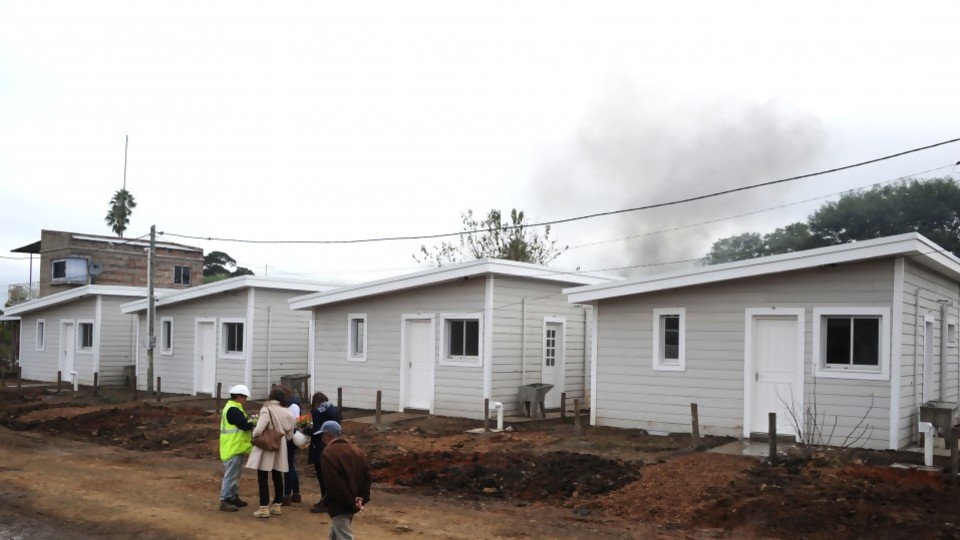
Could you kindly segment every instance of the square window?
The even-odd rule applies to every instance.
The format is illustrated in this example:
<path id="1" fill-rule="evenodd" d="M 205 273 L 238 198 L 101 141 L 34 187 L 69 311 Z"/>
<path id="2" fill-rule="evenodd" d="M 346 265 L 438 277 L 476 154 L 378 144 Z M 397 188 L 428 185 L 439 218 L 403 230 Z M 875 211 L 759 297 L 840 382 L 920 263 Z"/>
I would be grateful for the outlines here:
<path id="1" fill-rule="evenodd" d="M 448 357 L 475 357 L 479 355 L 479 321 L 475 320 L 448 320 L 449 334 L 449 342 Z"/>
<path id="2" fill-rule="evenodd" d="M 874 380 L 886 380 L 889 376 L 889 360 L 888 356 L 890 335 L 889 320 L 890 308 L 882 307 L 831 307 L 813 309 L 813 348 L 812 352 L 815 371 L 817 377 Z"/>
<path id="3" fill-rule="evenodd" d="M 880 363 L 880 317 L 849 317 L 827 316 L 825 322 L 826 329 L 825 348 L 825 361 L 826 365 L 843 366 L 868 366 L 877 367 Z"/>
<path id="4" fill-rule="evenodd" d="M 174 266 L 174 283 L 184 285 L 190 285 L 190 266 Z"/>
<path id="5" fill-rule="evenodd" d="M 93 323 L 79 323 L 79 350 L 90 350 L 93 346 Z"/>
<path id="6" fill-rule="evenodd" d="M 653 346 L 653 370 L 672 371 L 685 371 L 685 308 L 653 309 L 653 330 L 652 334 Z"/>
<path id="7" fill-rule="evenodd" d="M 74 257 L 69 257 L 64 259 L 55 260 L 51 262 L 51 281 L 60 283 L 83 284 L 87 283 L 87 259 Z"/>
<path id="8" fill-rule="evenodd" d="M 52 266 L 52 279 L 66 279 L 66 260 L 60 260 L 58 261 L 53 261 Z"/>
<path id="9" fill-rule="evenodd" d="M 467 314 L 459 313 L 458 314 L 442 315 L 439 364 L 444 365 L 465 366 L 476 367 L 482 365 L 483 350 L 481 331 L 482 325 L 482 315 L 478 313 Z"/>
<path id="10" fill-rule="evenodd" d="M 357 361 L 366 361 L 367 339 L 367 318 L 365 314 L 348 314 L 348 360 Z"/>
<path id="11" fill-rule="evenodd" d="M 244 323 L 238 322 L 224 322 L 222 328 L 223 353 L 227 355 L 241 355 L 244 351 Z"/>

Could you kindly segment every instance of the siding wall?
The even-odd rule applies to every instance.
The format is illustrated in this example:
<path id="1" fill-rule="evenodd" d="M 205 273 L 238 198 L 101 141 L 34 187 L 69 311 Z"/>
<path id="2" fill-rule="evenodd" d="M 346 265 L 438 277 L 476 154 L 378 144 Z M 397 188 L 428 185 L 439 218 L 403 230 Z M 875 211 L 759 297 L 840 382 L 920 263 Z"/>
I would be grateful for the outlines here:
<path id="1" fill-rule="evenodd" d="M 812 311 L 814 307 L 891 307 L 893 297 L 894 261 L 884 260 L 779 274 L 600 301 L 598 309 L 598 342 L 597 393 L 593 398 L 597 425 L 675 432 L 690 432 L 690 403 L 697 402 L 702 433 L 741 437 L 743 429 L 745 309 L 750 308 L 805 308 L 805 406 L 815 405 L 819 416 L 830 425 L 837 423 L 832 444 L 838 444 L 865 415 L 869 438 L 863 445 L 881 448 L 888 447 L 890 382 L 818 378 L 812 377 Z M 652 370 L 652 338 L 653 308 L 686 308 L 686 372 L 668 372 Z"/>
<path id="2" fill-rule="evenodd" d="M 941 317 L 939 300 L 951 301 L 947 310 L 947 318 L 954 323 L 960 318 L 958 311 L 958 284 L 907 259 L 904 266 L 904 284 L 902 314 L 902 355 L 900 396 L 900 424 L 898 439 L 900 446 L 918 440 L 917 425 L 919 412 L 918 405 L 923 403 L 924 316 L 929 313 L 934 316 L 933 357 L 934 361 L 933 396 L 940 398 L 940 373 L 941 333 L 945 328 Z M 958 357 L 957 340 L 947 345 L 947 391 L 945 400 L 956 401 L 960 398 L 958 371 Z"/>
<path id="3" fill-rule="evenodd" d="M 157 308 L 157 319 L 155 325 L 158 346 L 154 353 L 154 377 L 161 376 L 163 392 L 195 394 L 197 326 L 197 319 L 214 319 L 217 344 L 216 381 L 222 383 L 224 394 L 234 384 L 248 384 L 254 399 L 264 398 L 269 392 L 270 383 L 280 384 L 280 375 L 308 372 L 307 354 L 309 313 L 291 311 L 287 299 L 303 294 L 302 291 L 275 290 L 257 287 L 234 290 Z M 238 319 L 246 321 L 245 335 L 253 337 L 244 341 L 245 359 L 223 358 L 221 342 L 221 323 L 223 319 Z M 164 317 L 173 317 L 173 355 L 165 355 L 160 353 L 161 322 Z M 146 388 L 147 352 L 143 346 L 146 339 L 141 338 L 138 383 L 139 387 Z M 248 299 L 252 292 L 254 299 L 253 321 L 247 320 Z M 145 314 L 140 313 L 141 336 L 147 335 Z M 252 382 L 246 383 L 246 367 L 248 359 L 251 363 Z M 270 381 L 266 380 L 268 352 L 270 361 Z"/>
<path id="4" fill-rule="evenodd" d="M 75 331 L 79 332 L 78 321 L 94 322 L 94 348 L 89 351 L 74 350 L 74 368 L 77 372 L 80 384 L 92 385 L 94 371 L 99 369 L 99 380 L 101 384 L 115 384 L 123 381 L 122 366 L 133 362 L 133 333 L 136 317 L 120 314 L 119 304 L 130 301 L 129 297 L 92 296 L 23 315 L 21 325 L 22 330 L 20 359 L 23 378 L 46 382 L 56 382 L 62 346 L 63 322 L 73 322 Z M 36 322 L 39 318 L 45 320 L 44 346 L 42 351 L 36 350 Z M 100 309 L 101 319 L 98 325 L 96 320 L 98 300 L 102 298 Z M 63 372 L 63 381 L 70 381 L 70 375 Z"/>
<path id="5" fill-rule="evenodd" d="M 569 285 L 536 280 L 498 276 L 494 282 L 494 305 L 492 387 L 491 401 L 501 401 L 507 414 L 520 414 L 518 388 L 523 384 L 542 382 L 544 319 L 548 316 L 565 317 L 564 388 L 555 387 L 549 391 L 558 394 L 566 391 L 569 408 L 573 406 L 573 398 L 585 398 L 585 319 L 586 311 L 583 307 L 570 304 L 561 293 L 562 288 Z M 523 322 L 524 302 L 526 306 L 525 331 Z M 521 350 L 524 356 L 522 367 L 520 362 Z"/>
<path id="6" fill-rule="evenodd" d="M 483 313 L 486 278 L 479 277 L 315 308 L 315 378 L 311 380 L 313 391 L 322 391 L 335 400 L 338 387 L 343 387 L 344 407 L 374 409 L 377 389 L 382 391 L 382 409 L 387 410 L 400 410 L 401 314 L 422 314 L 435 316 L 435 355 L 440 353 L 439 339 L 442 313 Z M 434 414 L 448 416 L 480 417 L 482 413 L 483 367 L 444 366 L 435 363 Z M 348 314 L 367 314 L 367 350 L 365 362 L 347 361 Z"/>

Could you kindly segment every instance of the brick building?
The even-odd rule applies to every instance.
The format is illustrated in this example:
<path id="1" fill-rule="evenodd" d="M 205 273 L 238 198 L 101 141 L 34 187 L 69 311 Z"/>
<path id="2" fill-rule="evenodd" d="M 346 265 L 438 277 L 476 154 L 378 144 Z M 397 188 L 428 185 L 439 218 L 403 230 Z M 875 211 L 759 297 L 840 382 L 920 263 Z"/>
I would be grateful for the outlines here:
<path id="1" fill-rule="evenodd" d="M 39 298 L 87 285 L 110 285 L 147 286 L 148 276 L 147 249 L 149 245 L 149 240 L 131 239 L 47 230 L 41 230 L 41 240 L 12 251 L 20 253 L 40 254 L 38 278 L 31 275 L 31 281 L 37 278 Z M 168 289 L 182 289 L 201 284 L 204 262 L 203 248 L 167 242 L 155 242 L 154 287 Z"/>

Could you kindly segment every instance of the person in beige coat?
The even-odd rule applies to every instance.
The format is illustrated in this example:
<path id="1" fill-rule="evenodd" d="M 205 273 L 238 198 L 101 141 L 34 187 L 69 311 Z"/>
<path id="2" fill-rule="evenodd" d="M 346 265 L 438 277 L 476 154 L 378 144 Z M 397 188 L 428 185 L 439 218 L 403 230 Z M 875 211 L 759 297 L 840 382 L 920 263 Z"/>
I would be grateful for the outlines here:
<path id="1" fill-rule="evenodd" d="M 277 451 L 268 451 L 254 446 L 245 465 L 246 468 L 257 470 L 259 493 L 259 508 L 253 513 L 254 517 L 268 518 L 272 515 L 280 515 L 283 492 L 283 473 L 288 471 L 287 445 L 282 441 Z M 277 388 L 271 391 L 266 402 L 261 409 L 256 426 L 251 434 L 255 438 L 267 429 L 284 433 L 286 439 L 292 438 L 295 427 L 295 421 L 284 405 L 288 395 L 281 389 Z M 274 496 L 272 504 L 270 504 L 268 477 L 269 471 L 274 485 Z"/>

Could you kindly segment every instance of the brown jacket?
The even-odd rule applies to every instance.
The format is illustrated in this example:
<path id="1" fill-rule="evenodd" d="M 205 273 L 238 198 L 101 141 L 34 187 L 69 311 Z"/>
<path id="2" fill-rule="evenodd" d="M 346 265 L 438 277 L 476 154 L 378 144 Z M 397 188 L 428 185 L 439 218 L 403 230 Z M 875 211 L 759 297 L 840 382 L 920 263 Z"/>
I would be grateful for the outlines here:
<path id="1" fill-rule="evenodd" d="M 343 514 L 356 513 L 355 498 L 360 497 L 365 505 L 370 499 L 371 478 L 369 465 L 363 451 L 355 445 L 344 439 L 335 439 L 324 450 L 321 457 L 321 470 L 326 486 L 323 500 L 328 513 L 332 517 Z"/>

